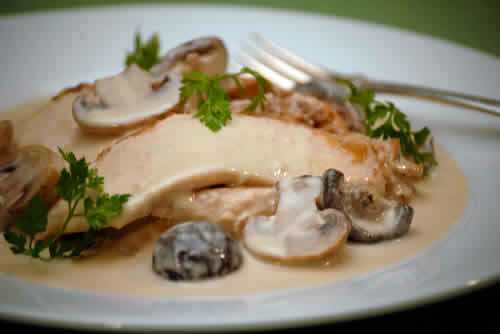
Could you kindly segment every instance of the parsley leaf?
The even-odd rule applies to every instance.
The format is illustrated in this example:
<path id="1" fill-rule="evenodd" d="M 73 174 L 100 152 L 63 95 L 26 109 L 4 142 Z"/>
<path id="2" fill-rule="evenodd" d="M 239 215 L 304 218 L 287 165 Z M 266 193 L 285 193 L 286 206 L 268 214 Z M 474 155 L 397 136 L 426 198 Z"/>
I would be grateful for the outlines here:
<path id="1" fill-rule="evenodd" d="M 192 96 L 201 96 L 208 91 L 211 79 L 206 73 L 198 71 L 193 71 L 184 75 L 182 81 L 182 85 L 180 89 L 181 96 L 181 100 L 185 101 Z"/>
<path id="2" fill-rule="evenodd" d="M 48 221 L 47 217 L 48 213 L 48 208 L 47 206 L 40 196 L 35 196 L 29 203 L 28 205 L 21 215 L 17 218 L 16 222 L 16 226 L 19 231 L 25 234 L 30 235 L 34 235 L 41 232 L 45 231 Z"/>
<path id="3" fill-rule="evenodd" d="M 134 40 L 134 51 L 127 53 L 125 63 L 127 67 L 132 64 L 136 64 L 143 69 L 147 71 L 149 70 L 160 61 L 160 43 L 158 34 L 153 34 L 151 38 L 147 41 L 143 43 L 140 32 L 136 32 Z"/>
<path id="4" fill-rule="evenodd" d="M 10 246 L 11 251 L 15 254 L 23 254 L 26 250 L 26 238 L 24 235 L 16 233 L 10 230 L 7 230 L 4 234 L 4 238 Z"/>
<path id="5" fill-rule="evenodd" d="M 16 254 L 21 254 L 47 261 L 55 258 L 59 258 L 79 256 L 82 252 L 95 244 L 97 231 L 105 227 L 109 220 L 119 215 L 130 195 L 109 195 L 103 191 L 104 178 L 98 175 L 97 170 L 90 167 L 85 158 L 77 159 L 72 152 L 65 152 L 59 148 L 59 153 L 68 164 L 69 168 L 64 168 L 61 172 L 56 188 L 57 193 L 66 203 L 68 207 L 68 213 L 61 228 L 54 236 L 47 239 L 36 239 L 37 234 L 46 231 L 48 222 L 48 207 L 39 195 L 33 197 L 24 211 L 4 233 L 4 238 L 8 243 L 12 252 Z M 69 223 L 76 216 L 81 216 L 85 218 L 89 228 L 88 232 L 62 237 Z M 83 201 L 83 212 L 77 214 L 76 210 Z M 44 253 L 48 248 L 48 258 Z"/>
<path id="6" fill-rule="evenodd" d="M 226 123 L 232 119 L 232 116 L 230 110 L 230 103 L 228 98 L 222 96 L 220 91 L 215 90 L 211 89 L 209 94 L 207 94 L 207 98 L 200 103 L 198 107 L 198 111 L 194 115 L 194 117 L 198 118 L 204 125 L 214 132 L 216 132 L 226 125 Z"/>
<path id="7" fill-rule="evenodd" d="M 268 88 L 268 81 L 257 72 L 247 67 L 243 67 L 240 73 L 246 73 L 252 75 L 256 80 L 258 84 L 258 94 L 252 98 L 250 103 L 247 107 L 245 111 L 250 112 L 256 110 L 259 105 L 263 105 L 266 101 L 265 94 L 266 89 Z M 239 84 L 240 90 L 241 88 L 241 84 Z"/>
<path id="8" fill-rule="evenodd" d="M 349 80 L 344 79 L 337 81 L 341 84 L 348 86 L 350 90 L 350 96 L 347 98 L 350 103 L 358 105 L 364 111 L 364 123 L 367 135 L 374 138 L 383 138 L 381 139 L 395 138 L 399 139 L 400 144 L 403 155 L 410 157 L 417 163 L 431 167 L 437 164 L 436 160 L 433 153 L 424 151 L 423 147 L 431 137 L 431 133 L 429 129 L 425 127 L 415 132 L 412 131 L 411 125 L 406 115 L 402 112 L 391 102 L 382 102 L 375 100 L 375 95 L 374 91 L 367 89 L 361 89 L 356 86 Z"/>
<path id="9" fill-rule="evenodd" d="M 249 112 L 254 111 L 265 102 L 265 92 L 268 86 L 267 80 L 255 71 L 246 66 L 236 73 L 219 75 L 211 77 L 204 73 L 199 71 L 195 71 L 188 73 L 183 76 L 182 83 L 180 90 L 181 96 L 181 100 L 184 101 L 193 96 L 198 97 L 198 109 L 194 116 L 200 120 L 200 122 L 214 132 L 218 131 L 228 123 L 232 118 L 230 108 L 230 101 L 229 97 L 221 85 L 221 81 L 227 79 L 233 80 L 241 90 L 243 88 L 238 77 L 244 74 L 250 74 L 256 79 L 258 86 L 258 94 L 251 99 L 245 111 Z"/>
<path id="10" fill-rule="evenodd" d="M 35 240 L 35 235 L 46 230 L 47 222 L 48 208 L 40 196 L 34 196 L 22 214 L 17 217 L 15 224 L 16 231 L 8 228 L 4 233 L 4 239 L 9 243 L 11 251 L 15 254 L 21 254 L 37 258 L 39 258 L 40 254 L 46 247 L 46 243 L 42 240 Z"/>
<path id="11" fill-rule="evenodd" d="M 204 72 L 194 71 L 187 74 L 183 77 L 182 84 L 180 91 L 182 100 L 184 101 L 191 96 L 197 96 L 199 100 L 198 109 L 194 116 L 200 120 L 203 124 L 213 131 L 216 132 L 222 128 L 231 118 L 229 99 L 226 93 L 220 84 L 221 76 L 211 78 Z"/>
<path id="12" fill-rule="evenodd" d="M 88 197 L 84 200 L 84 214 L 87 219 L 87 222 L 91 230 L 98 230 L 106 226 L 107 221 L 116 216 L 122 211 L 123 204 L 127 202 L 130 196 L 128 195 L 110 195 L 106 193 L 102 193 L 97 196 L 95 201 Z"/>

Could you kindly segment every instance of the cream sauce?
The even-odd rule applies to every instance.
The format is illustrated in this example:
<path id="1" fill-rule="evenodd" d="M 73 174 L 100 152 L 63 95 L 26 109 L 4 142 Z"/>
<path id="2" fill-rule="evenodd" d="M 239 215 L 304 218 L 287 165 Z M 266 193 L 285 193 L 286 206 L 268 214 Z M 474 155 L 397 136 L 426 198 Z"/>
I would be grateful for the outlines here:
<path id="1" fill-rule="evenodd" d="M 121 295 L 165 297 L 178 296 L 222 296 L 239 295 L 293 288 L 303 288 L 348 279 L 412 257 L 436 241 L 442 238 L 459 219 L 467 203 L 468 189 L 465 177 L 450 156 L 438 146 L 437 157 L 439 164 L 431 177 L 418 185 L 418 195 L 411 203 L 415 210 L 415 217 L 409 234 L 398 240 L 371 245 L 349 244 L 334 258 L 322 266 L 308 266 L 294 267 L 262 262 L 246 252 L 242 268 L 235 273 L 219 279 L 193 283 L 167 282 L 153 273 L 151 265 L 153 243 L 158 235 L 165 227 L 158 223 L 144 224 L 137 227 L 137 231 L 124 237 L 123 244 L 128 242 L 138 244 L 138 252 L 126 256 L 119 252 L 117 247 L 110 247 L 108 251 L 93 257 L 81 260 L 45 263 L 21 256 L 16 256 L 11 253 L 2 237 L 0 244 L 0 272 L 49 286 L 81 290 L 101 294 L 117 294 Z M 318 164 L 308 161 L 302 166 L 276 164 L 275 172 L 279 170 L 291 175 L 307 172 L 318 174 L 324 170 L 323 163 Z M 311 147 L 298 143 L 295 139 L 281 136 L 282 140 L 295 150 L 311 150 Z M 32 105 L 7 116 L 22 119 L 33 113 Z M 275 157 L 275 151 L 267 147 L 256 147 L 247 149 L 262 152 L 271 159 Z M 241 147 L 237 141 L 223 143 L 233 151 L 238 151 Z M 179 130 L 175 135 L 181 140 L 190 140 L 189 135 Z M 192 146 L 193 154 L 214 154 L 220 147 L 215 147 L 212 152 L 205 153 Z M 226 133 L 232 131 L 229 126 Z M 239 161 L 234 157 L 234 164 Z M 0 114 L 2 119 L 6 114 Z"/>

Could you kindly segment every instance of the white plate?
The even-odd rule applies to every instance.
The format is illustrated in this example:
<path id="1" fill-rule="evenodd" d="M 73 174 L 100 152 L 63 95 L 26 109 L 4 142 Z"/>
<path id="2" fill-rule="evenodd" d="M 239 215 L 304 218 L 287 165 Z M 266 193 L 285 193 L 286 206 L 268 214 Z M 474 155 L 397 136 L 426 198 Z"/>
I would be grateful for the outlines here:
<path id="1" fill-rule="evenodd" d="M 438 140 L 454 156 L 469 180 L 471 199 L 461 220 L 447 237 L 410 260 L 352 280 L 308 289 L 242 297 L 171 299 L 141 299 L 106 297 L 48 288 L 0 276 L 0 317 L 27 322 L 77 328 L 141 330 L 228 330 L 291 326 L 356 318 L 405 308 L 451 296 L 487 284 L 500 277 L 500 233 L 498 192 L 500 184 L 497 174 L 500 169 L 500 119 L 459 109 L 411 101 L 397 100 L 417 125 L 430 124 Z M 134 31 L 140 29 L 147 35 L 155 31 L 160 32 L 165 49 L 198 35 L 216 34 L 224 38 L 232 50 L 237 49 L 241 40 L 250 32 L 258 31 L 302 54 L 307 58 L 343 71 L 366 73 L 378 78 L 391 79 L 498 97 L 500 82 L 500 61 L 492 57 L 445 42 L 405 32 L 343 19 L 281 11 L 231 8 L 167 6 L 163 7 L 126 7 L 60 12 L 2 18 L 0 22 L 0 107 L 4 108 L 37 96 L 48 96 L 62 87 L 117 72 L 121 69 L 125 51 L 130 48 Z"/>

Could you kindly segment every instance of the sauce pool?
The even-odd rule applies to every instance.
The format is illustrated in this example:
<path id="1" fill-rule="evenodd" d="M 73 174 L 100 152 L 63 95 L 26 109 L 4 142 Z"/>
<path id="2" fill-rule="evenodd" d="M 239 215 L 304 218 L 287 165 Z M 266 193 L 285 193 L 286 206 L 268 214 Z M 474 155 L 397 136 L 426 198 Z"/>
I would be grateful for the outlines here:
<path id="1" fill-rule="evenodd" d="M 3 238 L 0 241 L 0 273 L 13 276 L 47 286 L 72 289 L 101 294 L 162 297 L 181 296 L 230 296 L 252 294 L 279 290 L 311 287 L 353 278 L 411 258 L 445 236 L 458 221 L 467 203 L 468 197 L 467 181 L 454 160 L 438 145 L 435 153 L 439 164 L 428 178 L 417 185 L 417 195 L 411 203 L 415 210 L 415 216 L 409 233 L 400 239 L 376 244 L 364 244 L 348 243 L 346 247 L 326 264 L 319 266 L 287 266 L 263 262 L 245 251 L 243 266 L 236 272 L 220 279 L 187 283 L 166 281 L 155 274 L 151 267 L 153 243 L 164 228 L 155 223 L 145 224 L 138 227 L 136 232 L 126 237 L 141 240 L 140 248 L 135 254 L 125 255 L 111 248 L 95 256 L 83 259 L 58 261 L 47 263 L 12 254 Z M 0 119 L 15 119 L 15 125 L 30 117 L 44 102 L 36 102 L 19 107 L 6 113 L 0 113 Z"/>

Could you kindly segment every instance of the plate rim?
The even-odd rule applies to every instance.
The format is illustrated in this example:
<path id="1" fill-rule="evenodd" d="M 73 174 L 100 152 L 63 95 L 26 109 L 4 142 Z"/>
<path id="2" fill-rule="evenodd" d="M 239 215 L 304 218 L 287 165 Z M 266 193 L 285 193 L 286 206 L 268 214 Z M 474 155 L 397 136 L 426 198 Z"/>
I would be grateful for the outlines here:
<path id="1" fill-rule="evenodd" d="M 181 326 L 177 327 L 167 327 L 163 325 L 150 327 L 146 325 L 126 325 L 118 327 L 109 326 L 104 323 L 93 323 L 63 319 L 38 317 L 33 314 L 29 315 L 15 314 L 6 312 L 0 306 L 0 319 L 22 323 L 26 321 L 39 325 L 47 325 L 53 327 L 89 330 L 116 329 L 127 331 L 137 331 L 141 330 L 154 331 L 167 330 L 184 331 L 201 330 L 205 331 L 226 330 L 259 330 L 271 328 L 285 328 L 291 324 L 295 327 L 303 327 L 318 324 L 371 317 L 396 311 L 400 311 L 434 303 L 478 290 L 488 286 L 500 280 L 500 271 L 494 275 L 486 275 L 480 278 L 479 284 L 458 286 L 442 290 L 438 293 L 427 293 L 411 300 L 389 303 L 391 305 L 377 306 L 377 309 L 367 308 L 363 310 L 323 316 L 309 316 L 305 319 L 295 319 L 275 322 L 231 324 L 227 323 L 216 326 L 210 326 L 202 325 L 198 328 Z M 195 8 L 199 10 L 209 9 L 234 9 L 243 10 L 249 8 L 253 10 L 265 12 L 276 12 L 313 18 L 318 16 L 325 19 L 338 20 L 364 26 L 375 26 L 387 31 L 396 31 L 401 34 L 414 36 L 456 48 L 464 49 L 489 58 L 498 61 L 500 57 L 451 41 L 391 26 L 354 19 L 317 13 L 303 12 L 296 10 L 271 8 L 255 6 L 227 5 L 219 5 L 215 4 L 198 6 L 193 4 L 149 4 L 145 5 L 135 4 L 121 4 L 117 6 L 99 6 L 33 12 L 4 16 L 0 15 L 0 19 L 6 18 L 13 19 L 22 16 L 51 15 L 56 12 L 63 15 L 77 11 L 97 12 L 119 8 L 149 8 L 154 7 Z M 359 277 L 369 276 L 383 270 L 393 269 L 403 265 L 440 244 L 452 235 L 453 231 L 461 226 L 464 222 L 460 221 L 442 237 L 434 242 L 429 246 L 419 251 L 416 255 L 386 267 L 377 269 Z M 279 293 L 285 295 L 285 291 L 265 293 L 265 295 Z M 461 217 L 465 216 L 466 207 Z M 341 281 L 333 284 L 340 284 L 345 281 Z M 467 204 L 470 205 L 470 198 Z M 49 289 L 62 290 L 56 288 Z"/>

